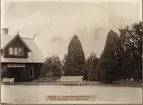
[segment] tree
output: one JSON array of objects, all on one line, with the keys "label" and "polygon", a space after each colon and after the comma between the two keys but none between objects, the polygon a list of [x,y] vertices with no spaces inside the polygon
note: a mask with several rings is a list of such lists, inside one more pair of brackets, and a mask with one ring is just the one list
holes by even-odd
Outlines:
[{"label": "tree", "polygon": [[85,80],[95,81],[96,79],[97,74],[96,67],[99,61],[99,57],[98,59],[93,51],[91,54],[87,59],[85,65],[86,69],[84,74],[84,78],[87,78]]},{"label": "tree", "polygon": [[120,64],[121,56],[121,48],[120,44],[121,45],[119,36],[112,30],[110,31],[109,32],[107,36],[107,39],[105,45],[105,47],[101,55],[101,56],[100,60],[96,69],[97,69],[97,73],[98,73],[97,79],[102,82],[111,83],[115,80],[118,79],[118,74],[119,70],[118,68],[120,67],[121,63]]},{"label": "tree", "polygon": [[84,71],[84,68],[85,58],[81,43],[77,36],[75,35],[70,42],[68,48],[68,53],[66,59],[66,61],[64,67],[64,75],[71,76],[76,76],[83,75]]},{"label": "tree", "polygon": [[64,57],[62,61],[62,75],[66,74],[64,73],[65,67],[67,56],[67,54],[64,54]]},{"label": "tree", "polygon": [[123,50],[122,61],[122,76],[125,78],[129,78],[133,77],[136,80],[140,79],[141,81],[142,76],[142,72],[141,68],[142,64],[142,22],[138,22],[140,23],[134,23],[133,25],[129,26],[127,26],[124,28],[119,29],[121,42],[122,52]]},{"label": "tree", "polygon": [[47,76],[52,78],[53,77],[58,77],[59,78],[60,77],[62,73],[61,68],[62,70],[62,64],[59,57],[56,55],[54,55],[50,57],[47,57],[42,67],[41,73],[41,77],[47,77]]},{"label": "tree", "polygon": [[142,32],[143,30],[142,29],[143,23],[141,22],[137,23],[134,23],[131,27],[133,31],[133,38],[131,39],[134,39],[134,45],[136,49],[135,51],[134,49],[134,60],[133,60],[135,65],[134,70],[135,68],[135,72],[136,76],[135,74],[134,79],[140,80],[141,82],[142,78],[142,40],[143,40],[142,36]]}]

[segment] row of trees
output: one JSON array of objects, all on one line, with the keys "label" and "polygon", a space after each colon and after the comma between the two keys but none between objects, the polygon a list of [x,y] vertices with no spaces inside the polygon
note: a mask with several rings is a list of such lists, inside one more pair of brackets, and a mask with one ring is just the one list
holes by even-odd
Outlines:
[{"label": "row of trees", "polygon": [[100,59],[96,57],[95,53],[93,51],[91,54],[86,60],[85,58],[84,51],[83,51],[81,43],[77,36],[75,35],[70,42],[68,48],[68,53],[65,55],[63,60],[61,62],[57,55],[51,56],[53,57],[48,57],[43,65],[41,73],[41,77],[46,76],[55,77],[59,77],[63,75],[70,76],[77,76],[82,75],[84,76],[84,80],[94,81],[98,81],[110,83],[116,80],[121,79],[127,79],[134,78],[134,80],[141,80],[142,76],[142,68],[141,70],[142,62],[142,22],[139,22],[127,27],[119,29],[119,34],[116,33],[112,30],[108,33],[104,49],[101,55]]}]

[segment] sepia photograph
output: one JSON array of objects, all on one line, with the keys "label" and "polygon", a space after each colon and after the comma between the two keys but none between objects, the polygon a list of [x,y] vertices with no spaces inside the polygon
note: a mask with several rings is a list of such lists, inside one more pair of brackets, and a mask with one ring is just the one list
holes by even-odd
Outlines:
[{"label": "sepia photograph", "polygon": [[1,58],[0,60],[1,64],[0,68],[1,80],[1,105],[24,105],[28,104],[32,105],[43,104],[60,104],[64,105],[69,104],[75,105],[80,104],[142,104],[142,56],[143,58],[142,49],[142,28],[143,24],[142,19],[142,0],[1,0],[1,23],[0,50]]}]

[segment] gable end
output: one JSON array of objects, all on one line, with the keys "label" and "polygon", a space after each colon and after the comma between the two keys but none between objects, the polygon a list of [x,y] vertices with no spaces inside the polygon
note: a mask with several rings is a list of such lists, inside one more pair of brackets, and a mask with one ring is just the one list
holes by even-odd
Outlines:
[{"label": "gable end", "polygon": [[3,50],[9,46],[16,38],[19,38],[28,50],[28,52],[31,52],[31,50],[25,42],[20,36],[21,35],[16,35],[13,39],[8,42],[2,49]]}]

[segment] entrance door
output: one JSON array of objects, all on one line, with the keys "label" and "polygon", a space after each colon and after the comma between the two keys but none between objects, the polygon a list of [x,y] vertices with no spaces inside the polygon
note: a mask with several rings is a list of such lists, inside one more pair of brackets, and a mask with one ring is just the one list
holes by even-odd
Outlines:
[{"label": "entrance door", "polygon": [[23,82],[24,81],[23,74],[23,70],[25,69],[21,68],[8,68],[8,72],[10,73],[10,77],[13,78],[15,78],[15,82]]}]

